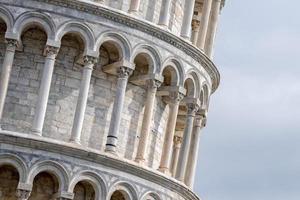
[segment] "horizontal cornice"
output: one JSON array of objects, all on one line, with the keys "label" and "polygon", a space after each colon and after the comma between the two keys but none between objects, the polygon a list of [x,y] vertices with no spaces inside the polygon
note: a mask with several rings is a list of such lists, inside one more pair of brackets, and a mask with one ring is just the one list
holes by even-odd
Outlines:
[{"label": "horizontal cornice", "polygon": [[0,143],[13,145],[39,150],[45,150],[48,152],[56,153],[68,156],[77,158],[95,163],[117,170],[133,175],[152,182],[157,184],[174,192],[182,196],[187,200],[200,200],[200,198],[188,188],[182,184],[175,180],[169,178],[161,173],[160,172],[141,167],[128,161],[124,161],[116,157],[112,157],[108,155],[103,155],[98,151],[85,148],[78,145],[74,145],[66,142],[58,141],[57,140],[44,137],[21,133],[0,130]]}]

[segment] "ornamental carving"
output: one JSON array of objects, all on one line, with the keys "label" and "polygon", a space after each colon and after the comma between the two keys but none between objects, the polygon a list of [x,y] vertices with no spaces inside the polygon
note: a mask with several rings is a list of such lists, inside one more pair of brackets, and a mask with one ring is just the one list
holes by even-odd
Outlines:
[{"label": "ornamental carving", "polygon": [[31,191],[21,189],[17,189],[16,194],[17,200],[27,200],[29,198]]},{"label": "ornamental carving", "polygon": [[126,78],[126,79],[132,74],[133,70],[127,67],[123,66],[121,68],[120,66],[118,70],[117,71],[118,77],[121,78]]},{"label": "ornamental carving", "polygon": [[182,92],[175,91],[170,93],[170,98],[173,104],[174,103],[178,103],[184,98],[184,94],[180,93]]},{"label": "ornamental carving", "polygon": [[197,104],[193,103],[188,103],[187,106],[187,115],[191,116],[195,116],[196,112],[198,111],[199,107]]},{"label": "ornamental carving", "polygon": [[59,48],[57,47],[47,45],[45,48],[45,54],[47,57],[56,56],[58,54],[59,50]]}]

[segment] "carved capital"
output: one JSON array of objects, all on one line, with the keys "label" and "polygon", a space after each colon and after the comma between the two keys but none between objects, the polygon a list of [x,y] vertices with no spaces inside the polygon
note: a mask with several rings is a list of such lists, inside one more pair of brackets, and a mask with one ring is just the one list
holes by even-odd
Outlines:
[{"label": "carved capital", "polygon": [[193,19],[192,22],[192,29],[193,31],[199,28],[200,26],[200,21],[195,19]]},{"label": "carved capital", "polygon": [[185,106],[187,106],[187,115],[191,116],[195,116],[196,113],[199,109],[199,105],[198,105],[194,103],[189,103]]},{"label": "carved capital", "polygon": [[59,48],[57,47],[47,45],[45,48],[44,53],[46,54],[44,55],[48,57],[55,56],[58,54],[59,50]]},{"label": "carved capital", "polygon": [[175,135],[173,140],[175,148],[180,148],[182,141],[183,140],[182,137],[176,136]]},{"label": "carved capital", "polygon": [[184,98],[184,94],[181,93],[177,91],[172,92],[170,94],[170,98],[172,103],[178,103]]},{"label": "carved capital", "polygon": [[85,67],[87,66],[92,69],[93,67],[94,66],[90,66],[96,64],[98,62],[98,58],[91,56],[85,56],[84,55],[83,60]]},{"label": "carved capital", "polygon": [[17,200],[27,200],[29,197],[31,193],[31,191],[22,189],[17,189],[16,194]]},{"label": "carved capital", "polygon": [[150,89],[156,89],[161,86],[162,82],[158,80],[154,79],[148,79],[146,82],[147,88]]},{"label": "carved capital", "polygon": [[200,127],[201,128],[205,127],[206,123],[206,117],[202,115],[197,115],[195,119],[194,120],[194,126],[196,127]]},{"label": "carved capital", "polygon": [[6,39],[7,50],[11,50],[14,51],[18,44],[18,41],[14,39]]},{"label": "carved capital", "polygon": [[132,74],[133,70],[127,67],[123,66],[121,68],[120,66],[118,70],[117,71],[118,77],[121,78],[127,78]]}]

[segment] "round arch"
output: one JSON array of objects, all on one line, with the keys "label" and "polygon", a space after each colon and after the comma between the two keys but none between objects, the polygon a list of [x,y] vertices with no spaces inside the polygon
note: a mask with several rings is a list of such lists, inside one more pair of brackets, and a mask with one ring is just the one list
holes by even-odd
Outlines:
[{"label": "round arch", "polygon": [[194,85],[194,96],[192,97],[197,98],[199,98],[200,97],[201,83],[200,75],[195,71],[193,69],[188,71],[186,76],[185,77],[185,81],[186,83],[187,79],[191,79]]},{"label": "round arch", "polygon": [[173,57],[169,57],[163,62],[162,67],[160,73],[162,75],[164,70],[168,67],[172,67],[170,68],[174,69],[175,74],[172,75],[176,77],[175,78],[174,83],[178,86],[183,86],[184,80],[184,73],[183,66],[182,62]]},{"label": "round arch", "polygon": [[69,33],[73,33],[77,35],[83,40],[84,44],[84,53],[85,55],[98,56],[98,53],[94,51],[95,42],[95,38],[92,30],[89,26],[84,23],[80,23],[75,21],[69,21],[59,26],[58,30],[56,33],[55,38],[55,42],[60,46],[63,36]]},{"label": "round arch", "polygon": [[131,47],[130,43],[125,36],[121,35],[121,34],[109,31],[108,31],[100,34],[98,38],[96,40],[95,50],[99,50],[102,44],[106,42],[112,42],[117,48],[119,52],[120,58],[125,60],[130,61],[131,53]]},{"label": "round arch", "polygon": [[37,12],[33,12],[29,11],[31,12],[26,12],[22,14],[17,18],[15,23],[13,27],[13,34],[17,35],[16,36],[16,39],[20,41],[22,33],[29,27],[33,25],[36,25],[41,28],[46,32],[48,41],[51,40],[53,40],[55,36],[56,26],[50,16],[44,13]]},{"label": "round arch", "polygon": [[81,181],[86,181],[91,184],[95,192],[95,199],[105,199],[107,195],[107,189],[103,178],[102,178],[98,175],[92,172],[86,171],[81,171],[83,172],[79,172],[76,176],[74,176],[70,182],[68,190],[68,192],[73,193],[75,187],[77,183],[78,183]]},{"label": "round arch", "polygon": [[203,108],[207,108],[208,106],[209,99],[210,93],[209,87],[207,83],[205,82],[202,83],[202,87],[201,91],[203,91],[203,104],[201,101],[202,107]]},{"label": "round arch", "polygon": [[152,65],[150,69],[149,68],[149,72],[155,74],[153,73],[158,73],[160,72],[161,64],[161,55],[160,55],[158,50],[155,48],[147,44],[139,44],[134,47],[133,52],[131,57],[130,62],[133,63],[136,57],[140,54],[146,54],[151,59]]},{"label": "round arch", "polygon": [[6,154],[1,154],[0,157],[0,166],[5,165],[10,165],[17,169],[17,170],[19,174],[19,182],[25,183],[28,171],[28,169],[26,163],[25,164],[24,160],[17,156],[12,154],[8,154],[8,153]]},{"label": "round arch", "polygon": [[5,23],[7,28],[6,32],[12,32],[12,28],[14,23],[14,18],[10,11],[6,8],[2,6],[0,6],[0,17]]},{"label": "round arch", "polygon": [[59,183],[59,191],[66,191],[69,183],[69,177],[66,170],[63,166],[58,163],[54,161],[40,161],[32,166],[29,171],[26,183],[31,184],[33,183],[34,179],[39,173],[43,172],[47,172],[55,176],[57,179]]},{"label": "round arch", "polygon": [[126,200],[134,200],[138,199],[138,196],[135,188],[130,184],[126,182],[116,182],[111,188],[108,197],[109,197],[108,200],[110,200],[114,192],[119,191],[123,193],[121,194],[124,194]]}]

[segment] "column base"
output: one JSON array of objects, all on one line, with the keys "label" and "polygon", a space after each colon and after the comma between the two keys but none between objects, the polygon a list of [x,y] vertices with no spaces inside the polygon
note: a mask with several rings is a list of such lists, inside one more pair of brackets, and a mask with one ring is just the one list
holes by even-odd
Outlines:
[{"label": "column base", "polygon": [[143,158],[137,158],[136,157],[135,162],[141,165],[143,165],[145,163],[145,159]]},{"label": "column base", "polygon": [[42,131],[34,129],[32,129],[31,132],[32,134],[38,136],[42,136]]},{"label": "column base", "polygon": [[170,172],[169,168],[165,168],[161,167],[157,170],[169,176],[171,176],[171,172]]},{"label": "column base", "polygon": [[72,138],[69,142],[75,145],[81,145],[80,141],[74,140]]},{"label": "column base", "polygon": [[115,156],[118,156],[116,151],[116,147],[115,146],[107,145],[106,146],[104,152],[105,150],[105,152]]}]

